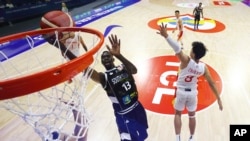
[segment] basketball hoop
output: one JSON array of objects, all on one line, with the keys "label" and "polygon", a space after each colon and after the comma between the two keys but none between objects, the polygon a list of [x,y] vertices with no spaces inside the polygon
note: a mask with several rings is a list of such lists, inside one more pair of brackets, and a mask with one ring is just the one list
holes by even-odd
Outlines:
[{"label": "basketball hoop", "polygon": [[[27,123],[32,126],[35,131],[44,141],[59,140],[63,137],[66,140],[77,140],[85,137],[90,122],[90,118],[84,107],[84,95],[88,82],[89,76],[88,74],[92,72],[88,67],[94,67],[94,58],[104,42],[104,37],[102,33],[94,29],[74,27],[70,28],[64,27],[58,28],[51,28],[25,32],[12,35],[0,38],[0,44],[7,42],[10,42],[5,46],[13,46],[12,42],[22,42],[22,47],[29,46],[28,50],[12,58],[8,58],[8,55],[4,52],[0,51],[0,55],[5,56],[5,61],[0,62],[0,106],[13,113],[19,116]],[[64,58],[60,49],[53,46],[45,41],[42,35],[48,34],[52,34],[56,35],[55,42],[60,42],[60,32],[67,33],[73,32],[82,37],[88,47],[88,51],[83,53],[78,57],[69,61]],[[69,83],[70,78],[74,82]],[[15,63],[18,59],[19,63]]]}]

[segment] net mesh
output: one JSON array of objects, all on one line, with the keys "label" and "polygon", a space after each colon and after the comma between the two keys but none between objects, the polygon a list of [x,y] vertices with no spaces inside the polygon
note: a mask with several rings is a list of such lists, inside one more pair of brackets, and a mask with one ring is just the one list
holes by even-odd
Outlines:
[{"label": "net mesh", "polygon": [[[88,85],[90,69],[86,69],[81,72],[73,76],[66,81],[45,89],[23,96],[0,101],[0,108],[4,108],[20,117],[33,128],[36,133],[45,141],[58,140],[63,140],[67,141],[74,140],[86,140],[87,135],[87,131],[91,122],[91,118],[84,106],[84,96],[87,91],[87,85]],[[0,80],[6,80],[21,77],[41,71],[45,71],[47,69],[61,64],[70,63],[70,61],[65,58],[59,49],[50,44],[46,43],[41,36],[27,36],[21,40],[23,46],[29,46],[28,50],[12,58],[8,58],[8,55],[2,51],[0,52],[6,59],[0,63]],[[79,35],[83,39],[89,50],[100,42],[100,38],[93,34],[78,31],[80,32],[74,32],[76,40],[71,41],[79,43]],[[80,55],[84,55],[85,51],[80,47],[83,45],[79,45],[80,49]],[[95,65],[94,61],[91,65],[92,69]],[[5,45],[13,46],[11,42]],[[55,42],[59,42],[59,38],[56,38]],[[93,57],[97,57],[97,52]],[[58,35],[57,30],[54,34]],[[40,84],[32,84],[36,86]]]}]

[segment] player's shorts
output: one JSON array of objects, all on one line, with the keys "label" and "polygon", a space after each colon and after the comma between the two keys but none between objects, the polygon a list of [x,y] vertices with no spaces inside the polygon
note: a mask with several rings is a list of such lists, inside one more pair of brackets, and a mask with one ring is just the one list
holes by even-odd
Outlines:
[{"label": "player's shorts", "polygon": [[118,126],[119,131],[121,139],[121,141],[144,141],[148,136],[147,130],[148,126],[146,112],[141,103],[139,102],[138,101],[138,105],[131,111],[127,113],[122,115],[115,112],[117,126]]},{"label": "player's shorts", "polygon": [[174,106],[175,109],[179,111],[183,111],[185,107],[190,112],[196,111],[197,107],[197,101],[198,103],[197,94],[198,93],[197,89],[183,88],[177,88],[175,101]]},{"label": "player's shorts", "polygon": [[200,21],[200,15],[195,15],[195,20],[196,20]]}]

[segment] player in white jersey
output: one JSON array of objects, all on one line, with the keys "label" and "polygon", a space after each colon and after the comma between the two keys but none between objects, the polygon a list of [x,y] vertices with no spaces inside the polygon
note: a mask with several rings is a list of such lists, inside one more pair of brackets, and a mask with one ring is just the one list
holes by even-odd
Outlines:
[{"label": "player in white jersey", "polygon": [[[190,60],[186,67],[181,70],[178,75],[177,86],[177,87],[184,88],[196,89],[197,88],[197,84],[198,78],[199,77],[205,73],[205,65],[204,63],[199,61],[198,64],[195,60],[191,59]],[[194,42],[193,45],[197,45],[199,44],[198,42]]]},{"label": "player in white jersey", "polygon": [[[68,50],[72,53],[77,57],[80,56],[80,48],[82,45],[83,49],[87,52],[88,51],[87,48],[86,44],[85,44],[83,39],[82,38],[79,34],[80,33],[74,32],[70,32],[65,34],[64,34],[63,38],[60,40],[64,45],[67,49]],[[70,60],[66,55],[65,53],[62,53],[62,57],[63,55],[65,59],[66,58],[69,61]],[[72,81],[72,79],[70,79],[69,78],[68,83],[71,83]]]},{"label": "player in white jersey", "polygon": [[185,107],[188,111],[189,121],[190,136],[189,141],[194,141],[193,135],[194,137],[196,123],[195,114],[197,106],[197,96],[198,92],[197,87],[197,78],[203,75],[206,79],[215,95],[216,96],[220,111],[221,109],[222,111],[223,107],[222,102],[219,96],[219,93],[215,84],[212,78],[208,69],[204,63],[200,62],[200,59],[204,56],[205,56],[207,50],[203,43],[201,42],[193,42],[192,44],[192,48],[189,56],[183,53],[183,52],[177,42],[171,39],[168,34],[166,30],[167,29],[167,25],[162,24],[159,29],[157,33],[164,37],[168,43],[172,48],[175,51],[176,55],[180,61],[180,71],[178,75],[176,94],[175,103],[174,102],[175,114],[174,122],[176,137],[176,141],[181,141],[180,135],[181,131],[181,114]]},{"label": "player in white jersey", "polygon": [[65,2],[62,2],[61,5],[62,6],[61,9],[63,12],[68,13],[69,13],[69,11]]},{"label": "player in white jersey", "polygon": [[176,29],[177,31],[178,29],[177,41],[181,43],[182,48],[183,48],[183,44],[182,40],[183,36],[183,22],[181,18],[180,17],[180,12],[181,11],[177,10],[176,9],[175,14],[177,22],[176,23],[176,28],[171,32],[174,33]]},{"label": "player in white jersey", "polygon": [[[79,34],[79,33],[70,32],[70,33],[64,35],[64,39],[60,41],[62,41],[62,42],[69,51],[71,51],[77,58],[80,54],[80,47],[81,45],[86,52],[87,52],[87,47],[84,42],[82,38]],[[65,56],[64,54],[63,56]]]}]

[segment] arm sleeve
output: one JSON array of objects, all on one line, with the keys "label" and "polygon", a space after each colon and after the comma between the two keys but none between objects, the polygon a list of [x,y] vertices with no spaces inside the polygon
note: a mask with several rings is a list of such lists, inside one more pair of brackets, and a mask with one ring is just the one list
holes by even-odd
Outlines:
[{"label": "arm sleeve", "polygon": [[180,53],[181,52],[181,48],[178,43],[168,36],[166,39],[166,40],[171,47],[172,47],[175,52],[176,53]]}]

